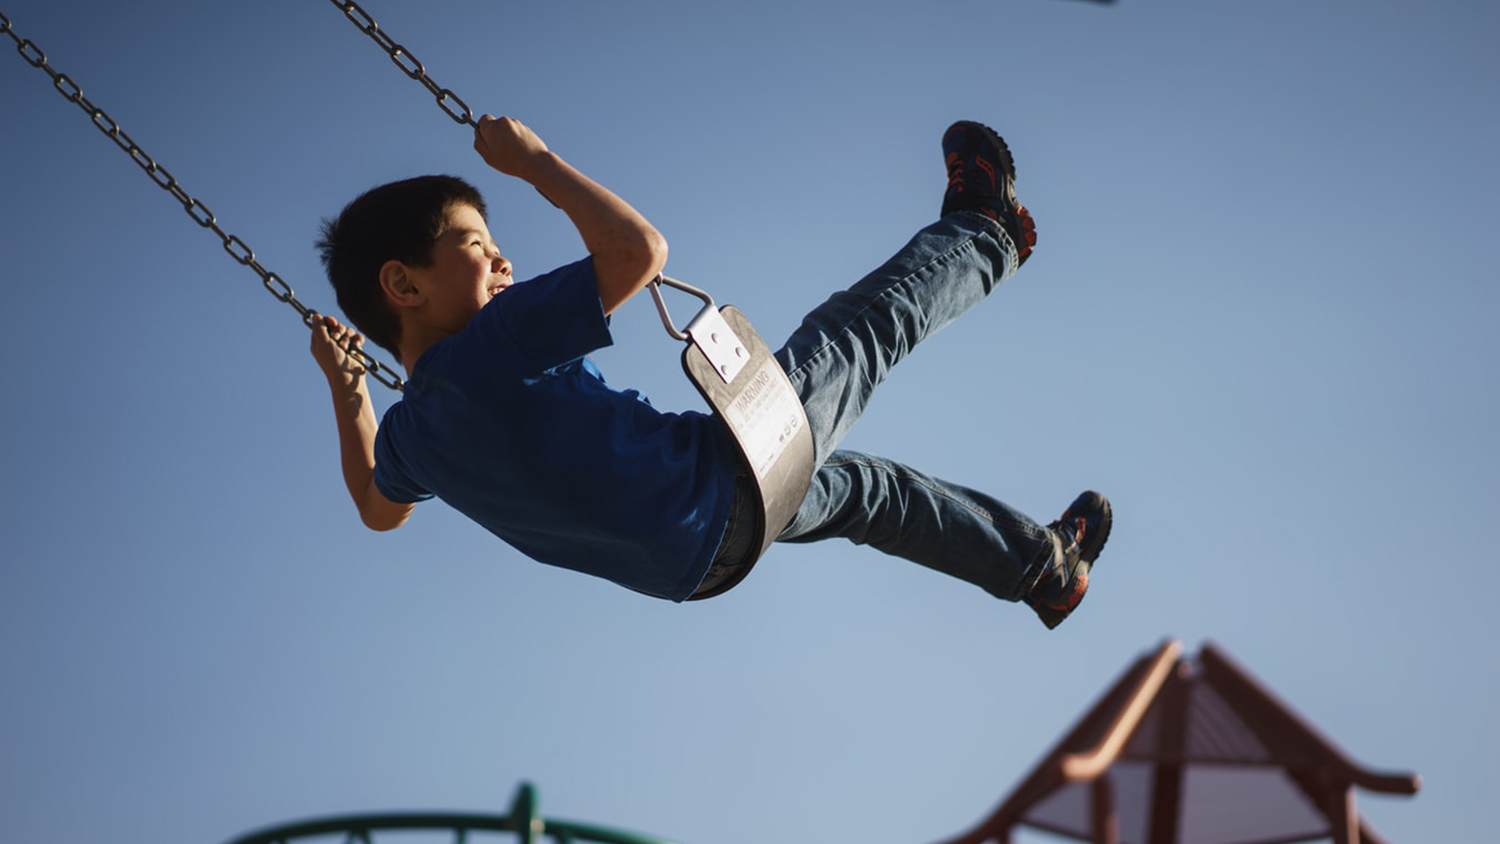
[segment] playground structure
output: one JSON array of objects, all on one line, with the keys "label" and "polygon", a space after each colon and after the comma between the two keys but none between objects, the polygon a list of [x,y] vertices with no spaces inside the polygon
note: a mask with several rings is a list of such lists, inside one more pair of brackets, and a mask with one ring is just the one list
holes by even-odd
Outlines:
[{"label": "playground structure", "polygon": [[[1355,787],[1390,795],[1415,795],[1422,782],[1418,775],[1371,771],[1357,764],[1213,644],[1202,646],[1196,661],[1182,657],[1182,644],[1172,638],[1136,660],[994,811],[969,832],[940,844],[1009,844],[1020,827],[1088,844],[1292,844],[1301,841],[1332,841],[1336,844],[1387,844],[1360,816],[1355,806]],[[531,783],[521,784],[507,816],[475,814],[368,814],[290,823],[237,838],[229,844],[288,844],[340,835],[345,844],[384,844],[377,834],[446,833],[454,844],[472,844],[471,834],[508,834],[507,843],[673,844],[659,838],[540,817]]]},{"label": "playground structure", "polygon": [[1355,804],[1355,787],[1386,794],[1414,795],[1421,782],[1416,774],[1378,772],[1359,766],[1216,646],[1205,644],[1194,662],[1181,657],[1181,643],[1171,640],[1138,659],[986,819],[969,832],[942,844],[1009,844],[1014,829],[1022,826],[1093,844],[1272,844],[1324,840],[1342,844],[1385,844],[1360,817]]},{"label": "playground structure", "polygon": [[[1171,639],[1136,660],[988,817],[968,832],[940,844],[1011,844],[1013,832],[1022,827],[1089,844],[1282,844],[1330,840],[1336,844],[1387,844],[1358,814],[1353,794],[1356,787],[1379,793],[1412,795],[1421,784],[1416,774],[1378,772],[1359,766],[1213,644],[1205,644],[1195,660],[1184,659],[1180,642]],[[291,844],[320,836],[342,836],[343,844],[384,844],[376,833],[447,833],[454,844],[471,844],[470,833],[510,833],[518,844],[597,842],[601,844],[672,844],[663,839],[564,821],[547,821],[537,814],[534,787],[523,782],[507,815],[416,813],[342,816],[287,824],[242,836],[229,844]]]}]

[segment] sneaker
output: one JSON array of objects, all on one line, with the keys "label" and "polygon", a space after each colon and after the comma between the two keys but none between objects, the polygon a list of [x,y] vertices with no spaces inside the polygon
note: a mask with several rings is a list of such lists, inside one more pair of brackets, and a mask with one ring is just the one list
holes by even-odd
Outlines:
[{"label": "sneaker", "polygon": [[1054,545],[1051,565],[1042,574],[1024,598],[1050,630],[1056,627],[1079,605],[1087,591],[1091,567],[1108,539],[1113,521],[1110,502],[1098,492],[1088,491],[1079,495],[1056,522],[1049,525]]},{"label": "sneaker", "polygon": [[1017,248],[1017,267],[1026,262],[1036,242],[1035,224],[1026,208],[1020,205],[1014,191],[1015,168],[1011,155],[1003,139],[989,127],[973,121],[961,121],[952,125],[943,136],[942,146],[949,179],[941,210],[943,216],[958,211],[980,211],[1002,226]]}]

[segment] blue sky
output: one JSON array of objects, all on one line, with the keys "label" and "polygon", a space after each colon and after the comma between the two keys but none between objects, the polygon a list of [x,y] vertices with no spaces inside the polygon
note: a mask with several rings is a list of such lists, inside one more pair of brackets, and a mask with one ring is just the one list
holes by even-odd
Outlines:
[{"label": "blue sky", "polygon": [[[827,2],[369,2],[365,7],[438,78],[479,110],[513,115],[652,219],[672,244],[669,272],[743,308],[773,343],[824,296],[876,265],[936,214],[944,179],[937,139],[952,119],[986,120],[1009,139],[1041,237],[1034,259],[989,301],[901,366],[847,443],[982,488],[1047,521],[1088,486],[1110,494],[1119,519],[1084,608],[1057,631],[965,585],[844,543],[775,548],[743,586],[716,600],[680,607],[527,561],[438,503],[391,536],[365,532],[341,488],[328,398],[299,321],[37,72],[8,50],[0,60],[0,244],[8,282],[0,338],[6,369],[0,581],[0,840],[203,844],[304,815],[394,808],[504,810],[519,780],[537,783],[544,813],[698,842],[857,841],[923,844],[961,832],[984,815],[1129,661],[1167,637],[1218,643],[1361,762],[1424,775],[1415,799],[1361,796],[1362,810],[1392,842],[1481,841],[1491,828],[1500,672],[1493,654],[1499,407],[1496,230],[1500,8],[1480,0]],[[327,2],[5,2],[0,11],[312,307],[334,307],[311,245],[320,219],[372,184],[424,172],[460,173],[486,190],[494,235],[525,278],[582,255],[567,221],[527,187],[485,170],[461,129]],[[613,382],[638,384],[662,407],[699,406],[645,298],[615,315],[616,346],[596,357]]]}]

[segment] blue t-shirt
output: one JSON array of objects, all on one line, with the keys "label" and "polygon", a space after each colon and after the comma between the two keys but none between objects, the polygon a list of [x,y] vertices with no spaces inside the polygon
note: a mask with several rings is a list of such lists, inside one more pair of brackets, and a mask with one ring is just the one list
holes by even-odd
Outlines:
[{"label": "blue t-shirt", "polygon": [[719,544],[729,514],[737,462],[732,439],[715,418],[698,412],[661,413],[636,391],[611,389],[586,354],[613,343],[599,299],[592,260],[588,258],[500,292],[457,334],[432,345],[416,362],[401,399],[384,414],[375,441],[375,483],[392,502],[413,502],[436,496],[536,561],[603,577],[628,588],[675,601],[686,600],[701,581]]}]

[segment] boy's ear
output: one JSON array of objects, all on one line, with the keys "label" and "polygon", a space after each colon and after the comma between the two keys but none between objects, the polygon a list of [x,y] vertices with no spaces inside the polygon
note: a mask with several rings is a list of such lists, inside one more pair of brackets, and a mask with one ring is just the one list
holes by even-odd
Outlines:
[{"label": "boy's ear", "polygon": [[401,262],[393,259],[388,261],[380,267],[379,280],[383,291],[388,300],[394,305],[402,307],[413,307],[421,304],[424,296],[406,266]]}]

